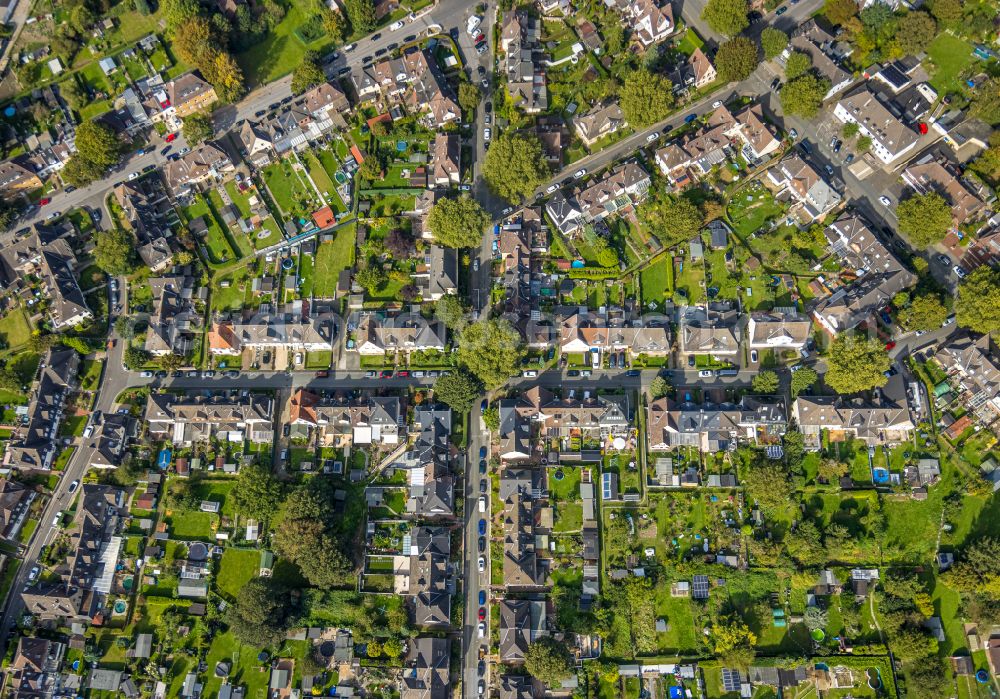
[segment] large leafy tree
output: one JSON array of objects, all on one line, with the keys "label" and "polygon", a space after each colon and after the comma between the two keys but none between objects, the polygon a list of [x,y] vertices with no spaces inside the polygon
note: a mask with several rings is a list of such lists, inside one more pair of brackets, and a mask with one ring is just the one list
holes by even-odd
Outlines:
[{"label": "large leafy tree", "polygon": [[450,330],[459,331],[468,323],[468,309],[459,295],[448,294],[441,297],[435,304],[435,314],[436,318],[442,321]]},{"label": "large leafy tree", "polygon": [[962,0],[934,0],[930,4],[930,10],[932,15],[940,22],[944,24],[953,26],[962,19],[963,11],[963,4]]},{"label": "large leafy tree", "polygon": [[758,65],[758,52],[757,47],[749,38],[737,36],[721,45],[716,54],[715,61],[717,70],[720,77],[727,82],[741,81],[751,74]]},{"label": "large leafy tree", "polygon": [[483,165],[483,176],[493,192],[510,203],[518,203],[521,199],[530,197],[538,187],[546,181],[549,175],[549,169],[539,140],[536,136],[507,132],[494,140],[486,155]]},{"label": "large leafy tree", "polygon": [[94,237],[95,243],[94,260],[98,267],[111,276],[118,276],[130,273],[134,268],[134,256],[135,244],[133,236],[122,229],[114,228],[109,230],[96,233]]},{"label": "large leafy tree", "polygon": [[832,24],[839,25],[843,25],[858,15],[858,4],[853,0],[826,0],[824,6],[823,13]]},{"label": "large leafy tree", "polygon": [[75,144],[79,155],[96,164],[105,167],[109,167],[117,162],[121,148],[121,143],[113,131],[105,125],[95,121],[87,121],[80,125],[76,130]]},{"label": "large leafy tree", "polygon": [[628,123],[634,128],[643,128],[666,118],[674,104],[671,80],[662,75],[645,70],[635,70],[628,74],[619,92],[619,105]]},{"label": "large leafy tree", "polygon": [[838,393],[849,394],[868,390],[885,385],[887,379],[883,372],[888,371],[891,363],[883,344],[874,338],[867,339],[844,333],[838,336],[831,345],[828,360],[828,368],[825,378],[825,383]]},{"label": "large leafy tree", "polygon": [[241,470],[232,491],[233,498],[237,511],[246,517],[263,521],[270,520],[277,510],[283,499],[283,489],[281,483],[277,480],[269,469],[257,463],[245,465]]},{"label": "large leafy tree", "polygon": [[795,115],[810,119],[816,116],[826,94],[830,87],[829,81],[812,74],[808,73],[786,83],[779,92],[782,109],[786,114]]},{"label": "large leafy tree", "polygon": [[1000,272],[984,264],[972,271],[959,286],[955,307],[956,321],[958,325],[981,333],[995,333],[1000,331]]},{"label": "large leafy tree", "polygon": [[976,91],[972,98],[970,109],[972,115],[992,125],[1000,124],[1000,78],[992,77],[985,81]]},{"label": "large leafy tree", "polygon": [[899,20],[896,30],[896,40],[905,54],[916,54],[925,50],[937,34],[937,24],[932,16],[926,12],[920,11],[906,12]]},{"label": "large leafy tree", "polygon": [[471,248],[480,246],[485,231],[490,222],[490,217],[476,201],[467,195],[457,198],[444,198],[435,203],[428,215],[427,224],[430,231],[441,245],[454,248]]},{"label": "large leafy tree", "polygon": [[803,366],[791,374],[790,385],[791,392],[793,397],[797,396],[798,394],[814,385],[818,379],[818,375],[816,371],[810,367]]},{"label": "large leafy tree", "polygon": [[779,462],[765,459],[756,455],[742,476],[743,484],[750,499],[756,502],[765,513],[778,513],[789,505],[791,483],[788,472],[784,465]]},{"label": "large leafy tree", "polygon": [[899,312],[899,319],[902,325],[910,330],[920,330],[929,331],[941,327],[948,315],[948,311],[941,299],[937,294],[930,293],[917,297],[906,307]]},{"label": "large leafy tree", "polygon": [[898,203],[896,212],[899,230],[906,235],[915,246],[925,247],[941,241],[952,224],[952,213],[948,203],[938,192],[929,192],[922,194],[916,194]]},{"label": "large leafy tree", "polygon": [[279,643],[284,639],[285,632],[292,622],[291,613],[293,608],[288,590],[280,583],[273,578],[256,577],[242,587],[235,602],[226,609],[226,620],[230,629],[239,640],[252,647],[263,648]]},{"label": "large leafy tree", "polygon": [[878,43],[889,39],[895,35],[898,19],[890,6],[882,2],[877,1],[868,5],[861,11],[859,16],[863,27]]},{"label": "large leafy tree", "polygon": [[490,390],[500,387],[512,376],[516,374],[525,353],[522,338],[516,329],[505,319],[491,319],[481,320],[466,327],[459,336],[458,357],[459,361],[481,380],[485,387]]},{"label": "large leafy tree", "polygon": [[767,27],[761,31],[760,38],[760,43],[765,59],[771,59],[779,55],[787,47],[789,39],[787,34],[779,29],[772,27]]},{"label": "large leafy tree", "polygon": [[326,81],[326,76],[320,64],[320,58],[319,54],[313,51],[307,51],[302,57],[299,63],[293,71],[291,87],[293,93],[300,94]]},{"label": "large leafy tree", "polygon": [[372,0],[345,0],[344,4],[351,23],[355,31],[362,33],[367,33],[373,30],[377,25],[377,19],[374,4]]},{"label": "large leafy tree", "polygon": [[571,676],[571,658],[568,650],[565,645],[551,636],[544,636],[537,639],[530,644],[527,651],[525,661],[525,667],[532,676],[552,688]]},{"label": "large leafy tree", "polygon": [[188,144],[193,145],[201,144],[212,137],[214,133],[214,128],[211,114],[207,112],[199,112],[186,117],[182,121],[182,130],[184,137]]},{"label": "large leafy tree", "polygon": [[785,75],[788,80],[792,80],[808,72],[812,67],[812,62],[810,56],[804,52],[796,51],[792,51],[787,59],[785,67]]},{"label": "large leafy tree", "polygon": [[470,82],[464,81],[459,84],[458,91],[458,101],[461,108],[466,111],[472,112],[477,108],[482,98],[482,94],[478,86]]},{"label": "large leafy tree", "polygon": [[676,196],[662,191],[652,195],[639,208],[639,218],[645,222],[656,237],[667,248],[692,239],[701,230],[703,217],[697,205],[685,196]]},{"label": "large leafy tree", "polygon": [[140,369],[150,360],[151,356],[149,352],[142,348],[130,345],[124,349],[122,361],[126,368],[133,371]]},{"label": "large leafy tree", "polygon": [[754,648],[757,642],[757,637],[741,619],[734,619],[727,622],[713,623],[711,630],[711,636],[714,646],[714,652],[725,664],[746,670],[752,662],[755,654]]},{"label": "large leafy tree", "polygon": [[752,387],[755,392],[763,394],[772,394],[776,392],[779,386],[779,380],[777,374],[772,370],[763,370],[753,377],[752,382]]},{"label": "large leafy tree", "polygon": [[459,369],[437,379],[434,385],[434,396],[457,412],[462,413],[468,412],[482,393],[483,389],[483,384],[476,376],[463,369]]},{"label": "large leafy tree", "polygon": [[748,3],[744,0],[708,0],[702,12],[701,16],[713,30],[721,34],[731,37],[738,34],[749,26],[748,13]]}]

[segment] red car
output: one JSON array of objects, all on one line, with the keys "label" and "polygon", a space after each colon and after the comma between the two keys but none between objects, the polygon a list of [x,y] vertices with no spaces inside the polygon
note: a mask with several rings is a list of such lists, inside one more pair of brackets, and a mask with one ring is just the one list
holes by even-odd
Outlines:
[{"label": "red car", "polygon": [[409,377],[410,373],[408,370],[402,370],[397,373],[397,377],[405,378]]},{"label": "red car", "polygon": [[50,198],[43,198],[39,200],[39,205],[42,206],[46,205],[50,203]]},{"label": "red car", "polygon": [[889,341],[885,346],[885,350],[888,351],[892,350],[896,347],[896,343],[893,341]]},{"label": "red car", "polygon": [[484,34],[480,33],[476,37],[474,41],[475,44],[477,44],[484,41],[486,39],[485,38]]},{"label": "red car", "polygon": [[174,141],[177,137],[177,133],[170,133],[165,136],[165,142],[170,143]]},{"label": "red car", "polygon": [[380,378],[391,378],[393,375],[393,371],[389,370],[383,370],[380,375]]},{"label": "red car", "polygon": [[484,607],[481,607],[478,613],[478,617],[479,621],[485,621],[486,611]]}]

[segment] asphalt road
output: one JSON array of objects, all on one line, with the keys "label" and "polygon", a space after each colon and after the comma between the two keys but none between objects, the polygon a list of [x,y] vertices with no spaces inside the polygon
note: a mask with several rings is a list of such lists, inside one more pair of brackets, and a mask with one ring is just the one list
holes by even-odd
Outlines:
[{"label": "asphalt road", "polygon": [[[479,467],[481,447],[487,449],[487,462],[489,457],[490,437],[483,424],[478,410],[474,408],[469,421],[470,436],[466,462],[464,489],[464,540],[465,552],[463,567],[465,620],[461,630],[463,653],[462,665],[464,696],[468,699],[478,696],[478,682],[482,680],[489,685],[489,663],[485,664],[485,673],[480,675],[478,665],[480,648],[489,646],[489,635],[491,606],[489,598],[491,569],[490,565],[491,499],[488,486],[485,498],[486,512],[479,512],[480,480],[489,478],[489,474],[481,474]],[[480,638],[478,632],[479,593],[484,590],[487,596],[486,615],[484,622],[485,638]],[[480,554],[478,546],[480,518],[487,521],[486,550]],[[485,572],[478,571],[478,560],[480,556],[485,560]]]}]

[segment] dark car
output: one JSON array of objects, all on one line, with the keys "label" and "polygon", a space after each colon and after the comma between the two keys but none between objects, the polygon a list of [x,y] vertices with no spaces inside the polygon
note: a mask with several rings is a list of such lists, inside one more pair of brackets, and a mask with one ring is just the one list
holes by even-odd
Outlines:
[{"label": "dark car", "polygon": [[399,44],[394,42],[390,44],[386,47],[388,51],[393,51],[399,48]]},{"label": "dark car", "polygon": [[479,450],[479,458],[483,459],[485,458],[487,454],[487,450],[486,446],[481,446]]},{"label": "dark car", "polygon": [[479,595],[479,602],[480,606],[485,605],[487,596],[485,590],[480,590]]},{"label": "dark car", "polygon": [[480,406],[481,412],[481,414],[485,413],[485,411],[488,407],[488,401],[487,399],[483,399]]},{"label": "dark car", "polygon": [[393,371],[389,370],[383,370],[380,374],[380,378],[391,378],[393,375]]},{"label": "dark car", "polygon": [[166,371],[156,371],[155,377],[160,379],[167,378],[168,375]]},{"label": "dark car", "polygon": [[288,437],[290,434],[291,425],[286,423],[283,427],[282,433],[284,437]]},{"label": "dark car", "polygon": [[483,675],[485,674],[486,664],[484,660],[480,660],[478,664],[478,669],[479,675]]},{"label": "dark car", "polygon": [[351,72],[351,68],[348,66],[344,66],[338,70],[338,75],[345,75]]},{"label": "dark car", "polygon": [[484,105],[484,110],[488,113],[492,111],[492,104],[489,100]]},{"label": "dark car", "polygon": [[480,76],[484,76],[486,75],[486,71],[485,67],[481,65],[477,67],[477,71]]},{"label": "dark car", "polygon": [[274,110],[278,109],[281,105],[281,103],[279,102],[273,102],[275,103],[271,103],[268,107],[268,109],[273,111]]},{"label": "dark car", "polygon": [[688,357],[687,366],[692,369],[695,365],[695,357],[692,355]]},{"label": "dark car", "polygon": [[480,553],[484,553],[486,549],[486,538],[482,535],[478,540],[478,549]]},{"label": "dark car", "polygon": [[380,39],[381,37],[381,33],[376,33],[370,37],[371,41],[376,41]]},{"label": "dark car", "polygon": [[183,372],[178,370],[179,371],[173,371],[171,375],[172,378],[178,378],[183,377]]},{"label": "dark car", "polygon": [[459,39],[460,33],[458,28],[457,27],[453,27],[450,31],[449,29],[449,34],[453,39],[457,41]]},{"label": "dark car", "polygon": [[485,479],[481,479],[480,484],[480,492],[482,493],[486,493],[487,491],[487,480]]},{"label": "dark car", "polygon": [[787,6],[780,6],[776,11],[776,16],[779,16],[783,14],[788,10]]},{"label": "dark car", "polygon": [[171,145],[167,145],[167,146],[162,149],[161,149],[160,153],[161,155],[165,155],[171,151],[172,147]]},{"label": "dark car", "polygon": [[487,463],[485,459],[481,459],[479,463],[479,470],[481,474],[485,474],[487,471]]},{"label": "dark car", "polygon": [[328,378],[329,374],[329,371],[325,370],[320,370],[322,371],[317,371],[315,375],[316,378]]},{"label": "dark car", "polygon": [[576,377],[580,375],[580,371],[573,369],[575,370],[570,370],[566,372],[568,377]]},{"label": "dark car", "polygon": [[478,525],[478,529],[480,536],[484,536],[486,533],[486,528],[487,524],[485,519],[480,519]]},{"label": "dark car", "polygon": [[375,57],[379,57],[387,53],[387,49],[386,48],[382,48],[375,51]]},{"label": "dark car", "polygon": [[777,89],[780,85],[780,78],[776,78],[771,82],[770,87],[771,91],[773,91]]},{"label": "dark car", "polygon": [[225,373],[225,377],[232,378],[238,378],[239,376],[239,371],[237,370],[230,370]]},{"label": "dark car", "polygon": [[407,43],[416,40],[417,36],[415,35],[409,35],[405,37],[403,41]]},{"label": "dark car", "polygon": [[631,369],[626,372],[626,376],[631,377],[637,377],[641,375],[641,374],[640,370],[632,369]]}]

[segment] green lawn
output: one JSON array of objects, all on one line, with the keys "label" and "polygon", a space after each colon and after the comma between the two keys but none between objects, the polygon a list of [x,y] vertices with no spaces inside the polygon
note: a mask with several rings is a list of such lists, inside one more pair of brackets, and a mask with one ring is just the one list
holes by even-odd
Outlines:
[{"label": "green lawn", "polygon": [[[261,230],[253,234],[253,244],[256,250],[261,250],[270,246],[276,244],[282,240],[280,229],[275,219],[271,215],[261,222]],[[267,231],[267,235],[262,237],[263,231]]]},{"label": "green lawn", "polygon": [[745,188],[738,193],[730,203],[727,213],[733,227],[736,232],[745,236],[756,231],[769,220],[780,216],[783,212],[783,207],[775,201],[770,192],[761,186],[757,189]]},{"label": "green lawn", "polygon": [[236,598],[243,586],[259,574],[260,550],[243,550],[231,548],[227,548],[223,554],[220,564],[219,572],[216,578],[216,585],[220,592],[232,599]]},{"label": "green lawn", "polygon": [[0,321],[0,344],[5,349],[17,349],[26,345],[31,338],[31,326],[26,316],[20,307],[13,307]]},{"label": "green lawn", "polygon": [[79,375],[81,389],[86,390],[94,390],[97,388],[100,378],[103,365],[103,361],[99,360],[84,360],[81,364]]},{"label": "green lawn", "polygon": [[276,203],[283,213],[294,216],[303,217],[312,212],[314,205],[315,193],[299,176],[293,169],[290,161],[286,160],[278,163],[274,163],[266,167],[263,172],[265,183]]},{"label": "green lawn", "polygon": [[105,273],[96,266],[92,264],[82,269],[79,275],[79,283],[82,290],[87,291],[105,283],[106,279]]},{"label": "green lawn", "polygon": [[928,60],[927,68],[931,75],[930,84],[943,96],[958,91],[960,84],[959,79],[964,70],[977,61],[972,54],[973,47],[970,43],[946,32],[941,32],[927,48]]},{"label": "green lawn", "polygon": [[[231,240],[236,246],[236,251],[241,258],[250,255],[252,251],[248,243],[243,235],[239,234],[231,237],[227,237],[227,240]],[[215,213],[220,213],[224,205],[220,194],[215,188],[209,191],[209,199],[212,208]],[[223,235],[228,231],[223,230]],[[222,230],[221,226],[225,224],[220,224],[220,230]]]},{"label": "green lawn", "polygon": [[316,154],[311,151],[306,151],[301,157],[302,162],[306,166],[313,181],[320,191],[326,196],[328,201],[339,202],[339,197],[336,193],[336,187],[333,180],[321,163]]},{"label": "green lawn", "polygon": [[640,275],[643,307],[646,308],[651,301],[661,305],[672,287],[673,265],[670,255],[664,255],[654,263],[643,269]]},{"label": "green lawn", "polygon": [[[213,669],[220,660],[226,660],[232,662],[232,669],[229,680],[235,684],[245,685],[247,697],[262,697],[267,694],[270,675],[257,659],[259,649],[241,644],[232,633],[227,631],[214,637],[208,651],[207,660],[208,666]],[[223,681],[209,671],[205,676],[204,697],[215,697]],[[169,696],[179,696],[178,692]]]},{"label": "green lawn", "polygon": [[342,270],[352,268],[354,264],[355,252],[355,225],[349,225],[335,231],[333,241],[320,243],[314,260],[313,279],[313,295],[319,298],[331,298],[335,295],[338,276]]},{"label": "green lawn", "polygon": [[314,370],[329,369],[332,361],[332,351],[306,352],[305,363],[305,368]]},{"label": "green lawn", "polygon": [[211,524],[215,515],[198,511],[186,511],[184,512],[175,512],[170,518],[170,534],[172,538],[188,540],[210,540],[213,536]]},{"label": "green lawn", "polygon": [[283,19],[263,40],[240,53],[236,54],[236,59],[243,71],[247,86],[251,90],[263,84],[271,82],[291,72],[300,62],[306,50],[321,50],[329,43],[324,32],[321,38],[306,45],[296,33],[297,29],[318,24],[307,0],[293,0],[289,2],[282,2],[287,11]]},{"label": "green lawn", "polygon": [[88,415],[70,415],[65,418],[60,426],[59,433],[62,436],[70,436],[74,437],[82,435],[84,429],[88,419]]},{"label": "green lawn", "polygon": [[202,196],[198,196],[192,205],[183,208],[183,212],[186,220],[190,221],[201,216],[208,227],[207,232],[197,240],[205,248],[210,262],[214,264],[219,264],[234,259],[234,253],[226,237],[211,211],[206,200]]}]

